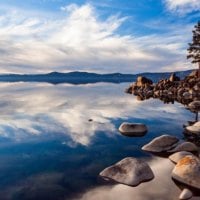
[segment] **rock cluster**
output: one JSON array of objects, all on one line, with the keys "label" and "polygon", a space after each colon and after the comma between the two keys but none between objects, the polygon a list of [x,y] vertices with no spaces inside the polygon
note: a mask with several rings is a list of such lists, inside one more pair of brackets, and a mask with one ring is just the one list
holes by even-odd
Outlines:
[{"label": "rock cluster", "polygon": [[195,152],[195,155],[198,151],[198,149],[196,145],[190,142],[181,141],[177,138],[173,136],[167,135],[163,135],[156,138],[155,138],[150,142],[142,147],[143,150],[148,151],[154,153],[159,153],[163,152],[168,153],[177,152],[169,156],[169,158],[175,165],[171,175],[174,180],[175,180],[183,186],[184,184],[184,188],[179,187],[182,189],[181,195],[180,193],[179,199],[184,200],[189,199],[193,197],[193,191],[200,190],[200,161],[199,157],[198,157],[191,153],[191,152]]},{"label": "rock cluster", "polygon": [[[175,165],[171,175],[173,179],[180,183],[182,191],[178,199],[189,199],[195,196],[195,191],[200,191],[200,160],[198,154],[199,149],[194,143],[187,141],[179,140],[177,137],[165,134],[155,138],[147,144],[142,147],[142,150],[163,156],[170,155],[169,158]],[[167,79],[161,80],[157,83],[153,83],[150,79],[141,76],[137,78],[137,82],[133,84],[125,91],[135,95],[142,100],[150,98],[158,98],[167,103],[176,101],[181,103],[187,105],[187,108],[196,113],[200,112],[200,77],[198,77],[198,71],[194,71],[182,80],[174,73]],[[136,186],[143,182],[152,180],[154,178],[154,174],[148,164],[136,158],[128,157],[105,169],[100,174],[100,176],[107,180],[111,180],[120,183],[131,186]],[[148,130],[145,124],[131,123],[124,122],[119,126],[119,132],[126,136],[143,136]],[[185,130],[195,135],[200,136],[200,122],[192,123],[185,127]]]},{"label": "rock cluster", "polygon": [[[142,150],[154,153],[175,153],[169,156],[169,158],[175,165],[175,166],[170,176],[178,183],[178,185],[182,191],[179,197],[180,200],[185,200],[190,199],[194,196],[197,191],[200,191],[200,160],[198,156],[194,156],[198,154],[198,149],[196,145],[190,142],[179,140],[177,137],[165,134],[155,138],[147,144],[142,147]],[[130,186],[136,186],[143,182],[151,181],[154,177],[154,174],[149,165],[145,162],[139,159],[131,157],[127,157],[113,165],[110,166],[103,170],[99,175],[106,180],[112,181]],[[129,132],[135,131],[133,125],[129,123],[124,123],[118,128],[122,131]],[[139,130],[146,126],[139,124]]]},{"label": "rock cluster", "polygon": [[198,77],[198,75],[197,71],[193,71],[190,75],[187,76],[182,80],[173,73],[169,78],[170,79],[163,79],[158,82],[159,83],[154,83],[149,79],[145,77],[138,77],[136,82],[131,85],[130,86],[130,87],[126,89],[126,92],[138,96],[140,100],[142,100],[150,98],[158,98],[162,100],[167,103],[177,101],[183,104],[187,105],[191,102],[195,100],[200,100],[200,77]]}]

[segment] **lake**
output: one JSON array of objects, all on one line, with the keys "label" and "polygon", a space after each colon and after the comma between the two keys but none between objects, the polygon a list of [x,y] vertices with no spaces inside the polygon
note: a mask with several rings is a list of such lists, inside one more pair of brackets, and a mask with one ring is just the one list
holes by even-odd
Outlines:
[{"label": "lake", "polygon": [[[140,101],[134,96],[123,92],[129,83],[114,84],[110,83],[102,83],[79,85],[61,84],[57,85],[53,85],[46,83],[20,83],[0,83],[0,90],[0,199],[5,200],[119,200],[150,200],[154,199],[159,200],[177,200],[181,190],[176,185],[171,178],[171,172],[174,165],[166,158],[160,158],[152,155],[141,150],[142,146],[154,138],[164,133],[177,136],[181,139],[183,138],[183,125],[188,121],[195,119],[195,115],[178,103],[172,104],[165,104],[159,100],[152,99],[145,101]],[[152,166],[156,178],[152,181],[140,184],[138,187],[130,187],[118,184],[108,184],[97,176],[103,169],[124,158],[131,156],[145,160]],[[146,136],[132,138],[121,135],[118,131],[119,124],[126,122],[137,122],[146,124],[149,130]]]}]

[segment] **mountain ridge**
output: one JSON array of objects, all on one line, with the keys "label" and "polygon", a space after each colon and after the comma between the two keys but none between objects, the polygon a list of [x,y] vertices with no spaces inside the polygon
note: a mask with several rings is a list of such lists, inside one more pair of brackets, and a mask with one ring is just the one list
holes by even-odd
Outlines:
[{"label": "mountain ridge", "polygon": [[118,73],[101,74],[86,72],[75,71],[71,72],[63,73],[54,71],[49,73],[43,74],[0,74],[0,82],[46,82],[54,84],[64,83],[79,84],[83,84],[101,82],[108,82],[117,83],[128,82],[132,82],[136,81],[137,77],[140,76],[144,76],[151,79],[155,82],[159,80],[164,78],[168,78],[171,74],[171,73],[175,73],[182,78],[184,77],[193,71],[194,70],[187,70],[187,71],[165,72],[155,72],[157,73],[147,72],[135,74],[126,74]]}]

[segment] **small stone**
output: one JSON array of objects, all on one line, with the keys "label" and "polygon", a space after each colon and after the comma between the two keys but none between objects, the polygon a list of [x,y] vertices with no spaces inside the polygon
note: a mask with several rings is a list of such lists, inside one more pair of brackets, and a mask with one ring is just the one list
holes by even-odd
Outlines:
[{"label": "small stone", "polygon": [[149,181],[153,179],[154,177],[154,175],[151,169],[147,163],[132,157],[127,157],[115,164],[103,170],[99,175],[107,180],[112,180],[117,182],[123,184],[131,186],[136,186],[143,182]]},{"label": "small stone", "polygon": [[193,156],[185,156],[185,157],[178,161],[178,162],[173,170],[172,175],[173,178],[178,181],[189,186],[193,187],[197,189],[200,189],[200,161],[197,157]]},{"label": "small stone", "polygon": [[189,189],[185,188],[181,193],[179,197],[180,200],[187,200],[193,197],[193,194]]},{"label": "small stone", "polygon": [[177,152],[169,156],[169,158],[172,162],[176,163],[184,157],[190,155],[194,155],[192,153],[185,151],[179,151],[181,152]]},{"label": "small stone", "polygon": [[145,135],[145,134],[148,130],[146,126],[146,125],[138,123],[127,123],[125,122],[121,124],[119,128],[119,130],[123,135],[130,136],[141,136]]},{"label": "small stone", "polygon": [[163,135],[161,136],[160,136],[156,138],[155,138],[149,143],[143,146],[142,149],[143,150],[151,152],[159,153],[160,152],[164,152],[169,150],[176,146],[179,140],[177,137],[168,135]]}]

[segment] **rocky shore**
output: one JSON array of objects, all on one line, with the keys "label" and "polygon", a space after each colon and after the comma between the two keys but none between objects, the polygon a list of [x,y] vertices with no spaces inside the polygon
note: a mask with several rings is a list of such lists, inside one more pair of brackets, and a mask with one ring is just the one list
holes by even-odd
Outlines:
[{"label": "rocky shore", "polygon": [[[126,92],[137,96],[139,100],[143,100],[151,98],[157,98],[167,103],[173,103],[176,101],[186,105],[190,111],[196,113],[196,121],[188,122],[188,124],[184,126],[184,132],[185,138],[181,139],[171,135],[165,134],[155,138],[151,141],[143,146],[142,150],[156,156],[164,157],[164,158],[168,157],[175,165],[171,173],[172,181],[180,188],[181,192],[179,196],[180,200],[190,199],[195,196],[199,196],[200,192],[200,155],[198,142],[200,138],[200,121],[198,121],[198,112],[200,112],[200,78],[198,75],[198,71],[196,70],[181,80],[174,72],[168,79],[163,79],[156,83],[149,79],[143,76],[139,76],[136,82],[130,85]],[[151,181],[155,177],[154,172],[147,163],[139,159],[132,157],[128,157],[106,168],[99,174],[104,180],[111,181],[134,187],[144,182]],[[148,131],[146,124],[124,122],[119,126],[119,131],[122,135],[130,137],[143,137]]]},{"label": "rocky shore", "polygon": [[140,76],[138,77],[136,82],[130,85],[126,90],[127,93],[133,94],[137,96],[139,100],[143,100],[151,98],[157,98],[165,102],[166,103],[172,103],[175,101],[179,102],[185,105],[187,105],[193,101],[198,100],[199,102],[200,98],[200,77],[198,77],[198,70],[194,70],[192,73],[187,76],[182,80],[174,73],[172,73],[170,77],[167,79],[163,79],[156,83],[153,83],[153,81],[145,77]]}]

